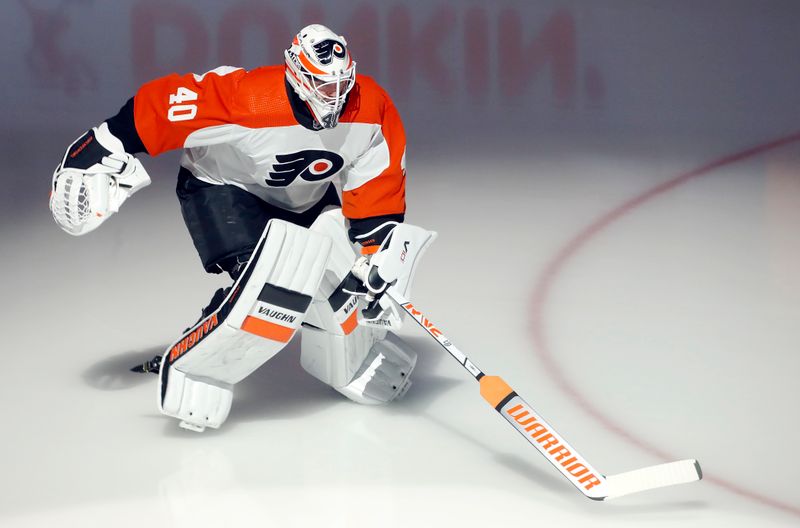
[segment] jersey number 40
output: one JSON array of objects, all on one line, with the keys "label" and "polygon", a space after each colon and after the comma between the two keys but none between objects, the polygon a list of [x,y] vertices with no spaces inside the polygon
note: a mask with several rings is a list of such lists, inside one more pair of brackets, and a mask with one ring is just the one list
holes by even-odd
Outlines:
[{"label": "jersey number 40", "polygon": [[196,101],[198,97],[197,93],[185,87],[179,87],[176,93],[169,96],[169,108],[167,116],[170,122],[187,121],[196,118],[198,108],[196,104],[183,104],[190,101]]}]

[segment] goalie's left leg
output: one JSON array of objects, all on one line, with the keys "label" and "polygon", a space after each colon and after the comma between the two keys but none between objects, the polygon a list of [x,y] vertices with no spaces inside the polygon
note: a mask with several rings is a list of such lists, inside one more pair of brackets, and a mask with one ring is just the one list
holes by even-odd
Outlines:
[{"label": "goalie's left leg", "polygon": [[307,314],[302,330],[301,351],[301,364],[305,370],[350,399],[359,403],[372,404],[386,403],[404,395],[411,385],[410,376],[416,364],[417,356],[414,350],[400,338],[387,329],[397,327],[400,319],[386,319],[381,327],[358,324],[359,299],[347,291],[354,291],[359,281],[349,272],[356,257],[347,239],[341,210],[333,210],[320,215],[310,229],[325,234],[334,241],[325,276]]}]

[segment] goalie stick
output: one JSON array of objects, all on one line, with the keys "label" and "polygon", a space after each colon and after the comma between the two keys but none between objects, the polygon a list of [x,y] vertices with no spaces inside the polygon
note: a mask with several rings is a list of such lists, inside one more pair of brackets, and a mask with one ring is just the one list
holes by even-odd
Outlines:
[{"label": "goalie stick", "polygon": [[406,312],[480,383],[480,395],[496,410],[563,475],[585,496],[594,500],[606,500],[656,488],[696,481],[702,479],[702,473],[698,462],[694,458],[652,466],[615,475],[604,475],[598,471],[560,436],[553,428],[500,377],[486,375],[462,352],[428,319],[410,302],[390,287],[385,293]]}]

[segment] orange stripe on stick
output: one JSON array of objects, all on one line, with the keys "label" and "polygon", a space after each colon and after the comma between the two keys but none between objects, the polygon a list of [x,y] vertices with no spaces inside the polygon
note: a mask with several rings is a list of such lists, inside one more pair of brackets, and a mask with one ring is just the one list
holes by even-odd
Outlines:
[{"label": "orange stripe on stick", "polygon": [[326,72],[318,68],[308,59],[303,51],[301,51],[298,56],[301,62],[311,73],[319,75],[326,75]]},{"label": "orange stripe on stick", "polygon": [[492,407],[496,408],[498,404],[514,391],[503,379],[498,376],[483,376],[480,380],[480,394]]},{"label": "orange stripe on stick", "polygon": [[290,340],[294,333],[295,329],[287,327],[266,321],[250,316],[248,316],[242,325],[241,329],[247,332],[272,340],[286,343]]}]

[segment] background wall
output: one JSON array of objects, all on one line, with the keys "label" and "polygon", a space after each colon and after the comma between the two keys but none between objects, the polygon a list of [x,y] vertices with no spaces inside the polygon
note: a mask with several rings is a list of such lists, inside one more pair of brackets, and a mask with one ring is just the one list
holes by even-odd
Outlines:
[{"label": "background wall", "polygon": [[[59,157],[56,147],[111,114],[146,80],[175,71],[203,72],[223,63],[250,67],[281,62],[283,49],[298,27],[311,21],[323,21],[348,37],[361,72],[375,76],[392,94],[406,121],[415,155],[435,155],[442,144],[472,144],[491,154],[492,148],[560,137],[614,133],[630,136],[652,133],[699,137],[733,134],[744,128],[768,134],[792,130],[797,121],[800,80],[796,59],[798,6],[790,0],[753,1],[743,0],[655,0],[447,2],[312,2],[143,0],[108,2],[93,0],[10,0],[4,4],[2,21],[3,125],[4,144],[24,147],[21,137],[36,137],[36,145],[53,145],[52,159]],[[12,179],[30,181],[21,173]]]},{"label": "background wall", "polygon": [[[406,122],[410,144],[409,159],[439,158],[459,148],[486,159],[518,154],[534,145],[573,148],[578,137],[590,144],[602,137],[638,138],[665,134],[687,143],[713,143],[721,137],[738,137],[743,129],[766,137],[795,129],[799,114],[800,72],[796,65],[798,5],[791,0],[752,1],[744,0],[655,0],[447,2],[317,2],[134,0],[107,2],[92,0],[10,0],[3,5],[0,36],[3,97],[0,133],[6,190],[0,199],[4,225],[31,210],[40,216],[45,183],[64,146],[85,129],[113,114],[146,80],[173,72],[202,72],[224,63],[252,67],[280,62],[285,45],[300,26],[313,20],[327,23],[348,37],[361,72],[375,76],[390,91]],[[164,167],[163,179],[171,180],[174,157]],[[501,166],[490,177],[504,178]]]}]

